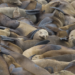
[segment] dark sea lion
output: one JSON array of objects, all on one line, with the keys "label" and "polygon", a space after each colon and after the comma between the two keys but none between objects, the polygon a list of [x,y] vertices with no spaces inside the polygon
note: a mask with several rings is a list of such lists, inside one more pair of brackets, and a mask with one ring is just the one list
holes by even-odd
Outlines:
[{"label": "dark sea lion", "polygon": [[[37,74],[42,75],[50,75],[50,73],[46,70],[33,63],[33,62],[24,56],[20,54],[10,51],[9,51],[6,49],[2,47],[1,46],[1,51],[2,53],[11,55],[15,60],[18,64],[19,64],[26,70],[32,73],[32,74],[39,75]],[[25,64],[26,64],[26,65],[25,66]]]}]

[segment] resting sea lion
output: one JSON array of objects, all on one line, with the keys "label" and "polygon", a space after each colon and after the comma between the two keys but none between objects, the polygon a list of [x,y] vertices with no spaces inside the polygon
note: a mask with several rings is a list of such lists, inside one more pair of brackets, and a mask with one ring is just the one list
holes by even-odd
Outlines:
[{"label": "resting sea lion", "polygon": [[[48,67],[52,67],[54,71],[54,73],[57,72],[62,71],[60,70],[64,70],[65,66],[66,67],[71,63],[73,62],[69,62],[59,61],[51,59],[39,59],[37,60],[32,60],[33,62],[40,66],[44,68]],[[51,74],[51,70],[48,69],[48,70]]]},{"label": "resting sea lion", "polygon": [[[48,36],[48,32],[44,29],[36,30],[38,29],[34,27],[25,23],[21,22],[20,23],[20,24],[17,28],[16,30],[18,30],[20,34],[20,35],[25,36],[27,36],[31,38],[31,39],[42,40],[46,39]],[[30,37],[29,34],[32,33],[32,35]]]},{"label": "resting sea lion", "polygon": [[41,54],[51,50],[60,50],[61,48],[62,47],[58,45],[48,44],[46,45],[41,45],[35,46],[24,51],[23,54],[25,56],[29,58],[30,57],[34,55]]},{"label": "resting sea lion", "polygon": [[14,3],[18,5],[21,5],[23,3],[19,0],[1,0],[0,3],[9,3],[13,4]]},{"label": "resting sea lion", "polygon": [[[39,75],[50,75],[50,73],[46,70],[40,67],[27,58],[24,56],[15,52],[9,51],[6,49],[2,47],[1,46],[1,51],[2,53],[11,55],[15,60],[18,64],[19,64],[26,70],[32,73],[32,74]],[[25,66],[25,64],[26,64],[26,65]]]},{"label": "resting sea lion", "polygon": [[19,21],[10,19],[10,18],[5,15],[0,13],[0,22],[1,26],[3,26],[15,29],[19,26]]},{"label": "resting sea lion", "polygon": [[18,74],[22,75],[29,74],[27,75],[32,75],[32,74],[25,70],[23,70],[23,69],[14,59],[14,58],[9,55],[7,55],[3,54],[3,56],[9,67],[9,70],[11,74],[19,75]]},{"label": "resting sea lion", "polygon": [[0,35],[6,36],[10,36],[10,32],[9,28],[7,28],[3,30],[1,28],[0,31]]},{"label": "resting sea lion", "polygon": [[[29,19],[34,22],[36,21],[36,16],[34,15],[39,13],[39,12],[38,8],[37,10],[27,10],[21,9],[17,7],[3,7],[1,8],[0,9],[1,10],[0,13],[1,13],[11,18],[24,17]],[[9,12],[8,13],[8,11],[9,11]]]},{"label": "resting sea lion", "polygon": [[8,67],[5,61],[1,55],[0,53],[0,75],[10,75],[8,68]]},{"label": "resting sea lion", "polygon": [[67,55],[63,55],[50,57],[44,58],[47,59],[54,59],[60,61],[64,61],[69,62],[73,60],[75,60],[75,54],[65,54]]},{"label": "resting sea lion", "polygon": [[51,50],[53,51],[49,51],[42,54],[33,56],[32,60],[33,58],[33,60],[47,58],[45,57],[50,57],[62,55],[71,54],[75,54],[74,52],[75,52],[74,50]]},{"label": "resting sea lion", "polygon": [[75,1],[72,1],[71,4],[74,8],[75,10]]}]

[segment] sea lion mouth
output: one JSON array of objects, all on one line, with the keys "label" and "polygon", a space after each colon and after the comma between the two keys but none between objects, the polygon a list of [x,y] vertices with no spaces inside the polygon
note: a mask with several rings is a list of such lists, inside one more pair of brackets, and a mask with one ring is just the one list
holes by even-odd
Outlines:
[{"label": "sea lion mouth", "polygon": [[59,39],[62,41],[68,41],[68,38],[66,37],[64,37]]}]

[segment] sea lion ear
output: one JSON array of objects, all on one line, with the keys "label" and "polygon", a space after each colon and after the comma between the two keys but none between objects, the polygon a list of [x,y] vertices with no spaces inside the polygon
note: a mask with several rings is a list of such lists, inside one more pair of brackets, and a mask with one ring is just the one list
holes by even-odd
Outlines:
[{"label": "sea lion ear", "polygon": [[18,7],[16,7],[16,8],[13,12],[13,13],[12,17],[15,18],[21,17],[20,16],[20,12]]},{"label": "sea lion ear", "polygon": [[32,10],[25,10],[26,14],[31,15],[39,14],[40,12],[40,10],[39,9],[36,9]]}]

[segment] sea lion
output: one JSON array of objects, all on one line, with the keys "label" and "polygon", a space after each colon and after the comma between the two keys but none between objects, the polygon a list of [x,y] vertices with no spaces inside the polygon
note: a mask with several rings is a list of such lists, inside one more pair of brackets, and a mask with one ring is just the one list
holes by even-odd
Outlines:
[{"label": "sea lion", "polygon": [[[17,7],[2,7],[2,8],[0,8],[1,11],[0,12],[1,13],[11,18],[16,18],[16,16],[15,15],[16,15],[16,12],[17,12],[17,15],[18,17],[24,17],[30,19],[32,21],[35,22],[37,18],[36,18],[35,14],[38,14],[39,13],[39,10],[37,9],[36,10],[25,10]],[[9,11],[9,12],[8,11]],[[15,12],[14,11],[15,11]],[[14,13],[13,12],[14,12]],[[14,15],[15,14],[15,15]],[[14,17],[13,17],[14,16]]]},{"label": "sea lion", "polygon": [[1,54],[0,55],[0,75],[10,75],[7,64],[6,63]]},{"label": "sea lion", "polygon": [[[50,75],[50,73],[46,70],[40,67],[27,58],[24,56],[15,52],[9,51],[6,49],[2,47],[1,46],[1,51],[2,53],[11,55],[15,60],[18,64],[19,64],[26,70],[32,73],[32,74],[39,75]],[[26,65],[25,66],[25,64],[26,64]]]},{"label": "sea lion", "polygon": [[32,74],[25,70],[23,70],[23,69],[14,59],[14,58],[9,55],[7,55],[3,54],[3,56],[9,67],[9,70],[11,74],[15,74],[18,75],[18,74],[22,75],[29,74],[27,75],[32,75]]},{"label": "sea lion", "polygon": [[45,57],[50,57],[62,55],[71,54],[75,54],[74,52],[75,52],[74,50],[51,50],[53,51],[49,51],[42,54],[33,56],[32,60],[33,58],[33,60],[47,58]]},{"label": "sea lion", "polygon": [[0,31],[0,35],[6,36],[10,36],[10,32],[9,28],[7,28],[3,30],[1,28]]},{"label": "sea lion", "polygon": [[75,46],[75,36],[74,32],[75,34],[75,30],[72,30],[69,35],[69,44],[70,42],[72,47]]},{"label": "sea lion", "polygon": [[23,55],[29,58],[30,57],[34,55],[41,54],[51,50],[60,50],[61,48],[62,47],[58,45],[48,44],[46,45],[40,45],[32,47],[28,49],[23,52]]},{"label": "sea lion", "polygon": [[1,13],[0,14],[0,22],[1,26],[3,26],[15,29],[19,26],[19,21],[10,19],[10,18],[5,15]]},{"label": "sea lion", "polygon": [[44,58],[47,59],[54,59],[60,61],[64,61],[69,62],[73,60],[75,60],[75,54],[65,54],[67,55],[63,55],[50,57]]},{"label": "sea lion", "polygon": [[13,4],[14,3],[20,6],[22,3],[20,0],[1,0],[0,3],[9,3]]},{"label": "sea lion", "polygon": [[72,1],[71,4],[74,8],[75,10],[75,1]]},{"label": "sea lion", "polygon": [[39,0],[37,1],[41,4],[47,4],[47,1],[45,0]]},{"label": "sea lion", "polygon": [[59,72],[54,73],[57,75],[73,75],[75,74],[71,72],[66,70],[62,70]]},{"label": "sea lion", "polygon": [[20,22],[20,24],[17,28],[16,30],[18,30],[21,36],[28,36],[29,38],[29,34],[32,33],[32,35],[30,37],[31,39],[42,40],[46,39],[48,36],[48,32],[44,29],[36,30],[38,29],[34,27],[23,22]]},{"label": "sea lion", "polygon": [[[51,59],[39,59],[37,60],[32,60],[33,62],[40,66],[44,68],[47,67],[52,67],[54,71],[55,72],[53,73],[58,72],[62,70],[64,70],[64,68],[68,66],[70,63],[75,62],[73,61],[69,62],[59,61]],[[48,70],[51,74],[51,70],[48,69]]]},{"label": "sea lion", "polygon": [[43,3],[42,7],[42,11],[46,10],[45,11],[45,13],[51,13],[55,10],[49,7],[55,7],[59,5],[61,3],[57,2],[49,2],[49,3],[44,5]]}]

